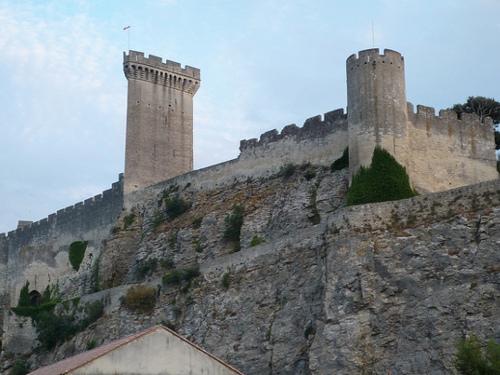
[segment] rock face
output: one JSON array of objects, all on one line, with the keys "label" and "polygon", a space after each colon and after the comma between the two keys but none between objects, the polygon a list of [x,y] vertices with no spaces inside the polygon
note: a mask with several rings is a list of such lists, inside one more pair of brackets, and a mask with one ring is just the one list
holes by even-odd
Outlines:
[{"label": "rock face", "polygon": [[[92,287],[81,297],[80,304],[101,299],[105,305],[105,315],[92,325],[49,353],[33,353],[28,360],[34,368],[84,350],[90,341],[101,344],[159,323],[167,325],[248,374],[382,374],[453,374],[453,358],[456,341],[468,334],[500,340],[500,183],[496,181],[400,201],[351,207],[345,207],[347,170],[332,172],[325,168],[305,166],[268,178],[236,183],[229,188],[197,190],[188,186],[170,186],[155,197],[143,201],[124,214],[106,241],[95,264],[101,291],[92,294]],[[146,313],[130,310],[119,300],[136,284],[152,286],[157,290],[155,308]],[[236,204],[244,207],[244,215],[239,252],[233,242],[224,239],[226,219]],[[173,219],[167,219],[165,197],[177,197],[191,204],[186,211]],[[200,274],[189,281],[162,282],[162,276],[199,266]]]}]

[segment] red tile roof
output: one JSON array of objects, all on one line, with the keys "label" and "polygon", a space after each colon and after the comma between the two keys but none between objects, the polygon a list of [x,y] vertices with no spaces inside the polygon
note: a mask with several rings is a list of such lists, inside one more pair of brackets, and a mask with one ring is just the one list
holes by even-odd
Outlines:
[{"label": "red tile roof", "polygon": [[137,333],[108,343],[102,346],[96,348],[65,359],[48,366],[43,367],[29,373],[28,375],[63,375],[77,369],[110,352],[135,340],[158,330],[164,330],[180,339],[210,357],[224,366],[235,372],[235,374],[244,375],[243,373],[203,349],[197,345],[191,342],[182,336],[164,326],[158,325]]}]

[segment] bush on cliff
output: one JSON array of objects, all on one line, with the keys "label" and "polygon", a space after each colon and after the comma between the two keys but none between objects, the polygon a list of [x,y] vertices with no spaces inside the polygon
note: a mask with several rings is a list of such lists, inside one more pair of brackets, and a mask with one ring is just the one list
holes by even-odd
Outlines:
[{"label": "bush on cliff", "polygon": [[500,344],[496,343],[492,340],[488,342],[484,351],[483,352],[481,342],[474,336],[460,341],[457,346],[457,351],[455,359],[455,366],[459,373],[463,375],[500,375]]},{"label": "bush on cliff", "polygon": [[347,205],[354,205],[403,199],[412,197],[418,194],[412,188],[410,184],[409,178],[404,167],[398,163],[394,157],[382,148],[376,147],[374,151],[370,167],[362,167],[353,178],[347,194]]},{"label": "bush on cliff", "polygon": [[184,200],[177,195],[173,196],[166,196],[165,201],[166,213],[169,219],[171,220],[181,215],[185,212],[191,207],[191,203]]},{"label": "bush on cliff", "polygon": [[243,222],[244,211],[243,207],[239,205],[235,205],[231,213],[225,217],[225,227],[223,237],[226,241],[232,242],[234,245],[234,251],[240,251],[240,243],[241,229]]},{"label": "bush on cliff", "polygon": [[18,359],[19,360],[16,360],[12,368],[9,373],[9,375],[25,375],[29,373],[30,372],[29,367],[26,361]]},{"label": "bush on cliff", "polygon": [[72,243],[71,244],[69,248],[69,260],[74,270],[78,271],[82,261],[84,257],[88,242],[86,241],[76,241]]},{"label": "bush on cliff", "polygon": [[142,313],[148,313],[152,312],[155,306],[156,302],[156,292],[155,288],[147,286],[142,285],[138,285],[128,289],[126,294],[122,302],[123,305],[130,310]]},{"label": "bush on cliff", "polygon": [[348,148],[345,148],[341,157],[332,163],[330,168],[332,172],[341,170],[348,167],[349,165],[349,153]]}]

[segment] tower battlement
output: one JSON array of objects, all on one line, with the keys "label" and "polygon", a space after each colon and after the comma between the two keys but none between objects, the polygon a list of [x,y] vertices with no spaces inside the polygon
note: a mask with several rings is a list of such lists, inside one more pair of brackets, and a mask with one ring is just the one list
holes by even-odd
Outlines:
[{"label": "tower battlement", "polygon": [[196,68],[189,66],[182,67],[180,63],[168,60],[163,62],[162,58],[152,55],[145,57],[143,52],[129,51],[129,54],[123,53],[123,65],[124,73],[127,79],[135,79],[152,82],[153,83],[170,87],[193,94],[194,95],[197,91],[200,85],[200,70]]},{"label": "tower battlement", "polygon": [[349,68],[353,69],[363,64],[376,63],[389,64],[400,64],[404,63],[404,58],[399,52],[389,49],[384,49],[381,55],[379,48],[373,48],[360,51],[356,54],[352,54],[347,58],[346,63]]}]

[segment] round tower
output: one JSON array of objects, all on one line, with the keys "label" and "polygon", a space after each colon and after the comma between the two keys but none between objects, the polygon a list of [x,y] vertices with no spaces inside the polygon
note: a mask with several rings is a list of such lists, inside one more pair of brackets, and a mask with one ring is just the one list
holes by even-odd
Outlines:
[{"label": "round tower", "polygon": [[378,49],[368,49],[352,55],[346,60],[347,78],[347,93],[349,140],[349,161],[351,178],[361,166],[366,166],[370,165],[375,146],[379,146],[388,151],[404,166],[408,166],[408,145],[407,105],[405,91],[404,58],[400,53],[387,49],[381,55]]}]

